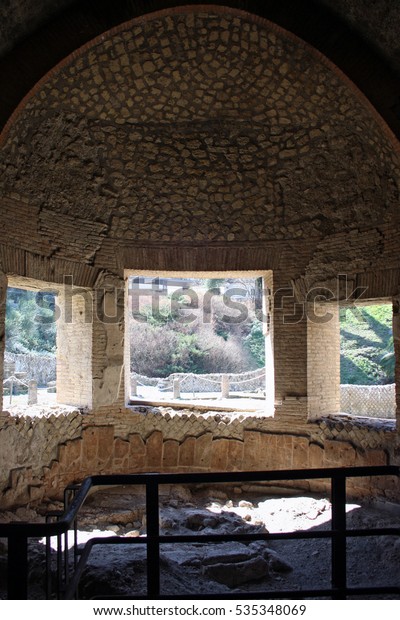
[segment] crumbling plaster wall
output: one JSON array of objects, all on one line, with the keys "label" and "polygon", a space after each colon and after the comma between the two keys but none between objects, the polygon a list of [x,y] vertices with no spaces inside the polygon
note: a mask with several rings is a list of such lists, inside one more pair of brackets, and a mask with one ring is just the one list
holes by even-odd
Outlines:
[{"label": "crumbling plaster wall", "polygon": [[[66,276],[92,294],[93,319],[89,326],[64,332],[67,339],[84,338],[85,346],[70,345],[86,361],[81,374],[86,398],[70,404],[86,406],[89,413],[73,417],[77,426],[26,417],[23,422],[4,414],[0,421],[0,445],[19,443],[19,449],[5,451],[0,484],[5,505],[56,495],[66,483],[94,472],[163,470],[168,471],[399,463],[398,433],[389,427],[367,429],[345,421],[308,422],[309,371],[307,302],[310,289],[328,286],[340,300],[349,294],[338,285],[338,274],[345,274],[351,289],[366,285],[370,297],[393,297],[399,294],[399,196],[400,164],[398,144],[365,99],[330,63],[302,42],[258,17],[225,9],[175,9],[125,24],[74,53],[39,83],[13,116],[1,137],[0,174],[3,239],[0,245],[0,265],[3,272],[61,284]],[[273,418],[188,414],[153,411],[138,413],[124,407],[124,319],[121,299],[115,304],[115,290],[123,287],[124,269],[195,271],[273,270],[274,290],[282,293],[274,301],[275,398],[283,402]],[[399,489],[389,487],[379,490],[393,497]],[[116,320],[107,321],[116,307]]]},{"label": "crumbling plaster wall", "polygon": [[[385,424],[367,428],[358,423],[342,420],[328,420],[309,425],[298,414],[298,408],[291,402],[292,413],[270,420],[254,414],[195,413],[187,410],[177,411],[149,408],[141,411],[109,408],[89,414],[73,411],[43,417],[11,416],[4,413],[0,416],[0,441],[2,448],[0,459],[0,506],[4,508],[62,497],[63,490],[68,483],[77,482],[94,473],[183,472],[229,471],[375,465],[384,465],[395,461],[398,448],[396,433]],[[359,497],[373,495],[390,500],[399,499],[399,481],[388,476],[377,479],[352,479],[348,486],[349,494]],[[330,488],[325,480],[295,483],[308,491],[325,491]]]}]

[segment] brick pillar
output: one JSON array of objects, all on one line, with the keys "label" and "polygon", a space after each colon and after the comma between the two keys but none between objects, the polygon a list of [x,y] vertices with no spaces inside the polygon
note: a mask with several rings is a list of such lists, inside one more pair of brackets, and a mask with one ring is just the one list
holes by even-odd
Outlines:
[{"label": "brick pillar", "polygon": [[124,406],[125,402],[124,359],[124,319],[125,289],[123,279],[108,273],[101,273],[97,281],[94,290],[94,312],[92,350],[93,374],[93,409],[104,406]]},{"label": "brick pillar", "polygon": [[60,315],[57,324],[57,402],[80,407],[91,407],[92,403],[92,340],[93,318],[93,295],[91,290],[75,286],[68,280],[60,289],[57,299],[57,303]]},{"label": "brick pillar", "polygon": [[[3,383],[4,367],[5,336],[5,323],[6,305],[6,301],[8,281],[6,275],[2,272],[0,272],[0,372],[1,388],[2,388]],[[0,412],[3,408],[3,390],[1,389],[0,396]]]},{"label": "brick pillar", "polygon": [[283,401],[284,407],[277,409],[277,413],[284,411],[286,397],[305,397],[307,393],[307,320],[304,305],[296,300],[291,284],[284,280],[279,281],[274,277],[273,337],[275,368],[275,397],[277,401]]},{"label": "brick pillar", "polygon": [[340,340],[339,307],[336,302],[330,303],[319,303],[309,304],[308,311],[308,338],[307,361],[308,393],[308,412],[309,418],[313,419],[326,415],[340,412]]},{"label": "brick pillar", "polygon": [[274,334],[273,315],[274,311],[273,300],[273,274],[270,270],[263,278],[263,327],[263,331],[265,339],[265,370],[266,374],[265,381],[265,410],[267,414],[273,414],[275,405],[275,374],[274,351]]},{"label": "brick pillar", "polygon": [[393,301],[393,323],[392,327],[393,331],[394,348],[395,358],[395,379],[396,401],[396,415],[398,423],[400,423],[400,295],[395,297]]}]

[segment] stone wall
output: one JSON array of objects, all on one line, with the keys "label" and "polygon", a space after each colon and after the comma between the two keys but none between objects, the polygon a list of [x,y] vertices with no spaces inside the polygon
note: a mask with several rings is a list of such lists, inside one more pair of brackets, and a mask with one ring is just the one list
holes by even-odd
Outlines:
[{"label": "stone wall", "polygon": [[[386,225],[397,212],[399,162],[390,140],[365,100],[335,71],[334,67],[299,40],[264,21],[247,14],[222,14],[182,8],[179,13],[140,20],[118,28],[104,40],[100,38],[56,68],[48,79],[41,82],[3,133],[0,167],[3,196],[15,203],[8,218],[5,208],[5,234],[19,248],[28,227],[15,227],[15,207],[20,218],[36,222],[29,245],[39,247],[45,255],[116,268],[121,250],[133,243],[261,241],[291,239],[320,239],[328,235],[343,234],[343,230]],[[330,189],[332,179],[340,179],[333,194]],[[110,248],[119,249],[111,264]],[[321,210],[329,213],[329,222],[321,215]]]},{"label": "stone wall", "polygon": [[[65,412],[44,417],[21,417],[1,416],[0,442],[3,447],[1,454],[0,505],[3,508],[37,502],[47,498],[60,498],[67,483],[80,481],[85,477],[94,473],[177,472],[240,471],[347,466],[384,465],[393,462],[396,440],[393,426],[371,428],[349,424],[346,430],[344,421],[332,420],[311,426],[299,421],[295,427],[291,418],[266,419],[256,415],[199,413],[148,408],[144,413],[134,409],[83,415],[76,411]],[[396,499],[400,490],[398,480],[386,477],[375,481],[368,479],[350,480],[348,488],[349,496],[373,495],[390,500]],[[319,481],[295,483],[304,490],[326,492],[329,488],[327,481]],[[282,484],[288,487],[294,484],[289,481]]]},{"label": "stone wall", "polygon": [[340,405],[341,411],[354,415],[376,418],[390,418],[395,419],[396,415],[395,388],[395,384],[370,386],[368,385],[343,385],[340,386]]},{"label": "stone wall", "polygon": [[[0,416],[0,439],[2,504],[9,505],[57,495],[66,483],[95,472],[253,469],[360,464],[399,463],[398,432],[393,421],[368,427],[346,418],[329,420],[326,415],[339,413],[335,320],[322,325],[308,321],[309,304],[314,299],[351,303],[361,297],[394,299],[394,333],[397,361],[400,355],[399,304],[399,226],[400,146],[368,101],[330,61],[299,39],[261,18],[225,7],[175,7],[121,25],[73,53],[47,75],[19,105],[0,137],[0,201],[2,236],[0,248],[0,364],[4,330],[4,295],[7,275],[30,278],[62,287],[59,297],[62,312],[58,332],[57,394],[60,401],[88,412],[82,415],[71,412],[62,419]],[[123,281],[132,270],[150,270],[151,274],[174,272],[191,275],[256,271],[270,274],[272,330],[266,335],[274,365],[272,393],[279,404],[273,417],[150,411],[141,414],[125,407],[125,383],[129,383],[124,320]],[[357,491],[400,497],[394,484],[368,483]],[[72,323],[66,319],[64,299],[72,286]],[[396,366],[396,385],[400,385],[400,364]]]},{"label": "stone wall", "polygon": [[33,380],[38,382],[39,386],[46,386],[49,381],[56,381],[56,356],[53,354],[18,354],[7,352],[5,354],[5,362],[12,362],[16,372],[26,372],[26,381]]},{"label": "stone wall", "polygon": [[1,490],[0,509],[12,505],[23,505],[42,498],[44,494],[51,496],[60,495],[63,482],[49,483],[48,489],[44,486],[46,473],[59,456],[60,445],[81,436],[83,418],[78,411],[70,411],[62,410],[49,410],[45,416],[38,415],[28,416],[12,416],[6,413],[0,414],[0,486]]},{"label": "stone wall", "polygon": [[61,316],[57,323],[57,402],[84,407],[92,406],[91,366],[92,362],[92,341],[93,307],[92,291],[82,288],[67,286],[61,288],[58,297],[58,303]]},{"label": "stone wall", "polygon": [[143,376],[136,373],[131,373],[131,380],[136,379],[139,386],[141,385],[157,387],[158,385],[160,391],[173,391],[173,384],[174,380],[178,380],[182,392],[194,392],[199,393],[214,392],[221,393],[221,385],[222,377],[226,376],[229,380],[229,392],[250,392],[265,391],[266,368],[260,368],[255,370],[239,373],[213,373],[205,374],[183,373],[174,373],[163,379]]},{"label": "stone wall", "polygon": [[318,418],[324,415],[338,412],[340,408],[340,342],[339,309],[337,304],[330,304],[308,303],[307,308],[307,360],[309,417]]}]

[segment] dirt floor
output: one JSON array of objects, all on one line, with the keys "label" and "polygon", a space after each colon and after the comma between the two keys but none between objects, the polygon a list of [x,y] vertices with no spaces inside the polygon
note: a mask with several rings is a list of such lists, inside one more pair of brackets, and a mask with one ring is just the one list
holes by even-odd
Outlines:
[{"label": "dirt floor", "polygon": [[[162,533],[167,535],[186,534],[199,536],[199,543],[162,544],[160,560],[162,594],[177,597],[185,595],[213,594],[222,599],[228,593],[240,594],[269,592],[272,598],[277,590],[298,590],[300,600],[303,589],[330,587],[331,571],[331,545],[327,539],[276,541],[201,543],[201,537],[208,534],[275,533],[302,530],[317,532],[331,528],[331,505],[327,498],[273,489],[263,492],[235,487],[212,489],[201,487],[192,488],[167,486],[161,490],[160,525]],[[94,546],[80,582],[79,598],[133,597],[146,595],[146,552],[143,544]],[[115,536],[128,540],[143,538],[147,529],[143,488],[119,487],[94,492],[86,501],[79,514],[79,543],[81,548],[89,538]],[[348,557],[348,582],[350,586],[372,585],[400,587],[400,536],[369,536],[365,538],[350,538],[347,543]],[[363,504],[347,504],[347,528],[400,527],[400,506]],[[44,598],[44,541],[34,541],[30,547],[30,598]],[[50,504],[35,511],[22,508],[13,513],[0,513],[0,522],[11,520],[41,520],[44,509],[60,508],[59,504]],[[5,584],[5,543],[0,541],[0,581]],[[376,596],[372,598],[400,598],[393,595]]]}]

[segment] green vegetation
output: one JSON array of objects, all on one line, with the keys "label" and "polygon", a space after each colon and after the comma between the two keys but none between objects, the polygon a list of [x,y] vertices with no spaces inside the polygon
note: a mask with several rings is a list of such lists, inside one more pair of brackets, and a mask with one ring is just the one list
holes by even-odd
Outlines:
[{"label": "green vegetation", "polygon": [[[261,323],[256,319],[254,297],[248,292],[255,290],[254,281],[211,279],[204,282],[190,281],[191,290],[195,293],[191,296],[183,294],[178,300],[180,309],[172,308],[171,297],[159,296],[156,300],[155,308],[151,306],[151,302],[145,295],[139,302],[141,319],[131,321],[130,331],[131,341],[131,370],[151,377],[165,377],[172,373],[179,372],[202,374],[221,372],[238,373],[262,367],[265,363],[265,344]],[[227,283],[244,291],[240,303],[224,301],[223,292]],[[206,295],[212,290],[213,296]],[[197,303],[191,303],[195,299]]]},{"label": "green vegetation", "polygon": [[379,305],[361,306],[357,308],[343,308],[340,312],[341,338],[341,384],[347,384],[372,385],[394,383],[394,361],[392,327],[392,308],[390,304]]},{"label": "green vegetation", "polygon": [[49,293],[44,294],[36,292],[13,288],[9,288],[7,293],[5,330],[6,340],[6,351],[13,353],[54,353],[56,349],[56,324],[54,319],[55,311],[55,296]]},{"label": "green vegetation", "polygon": [[258,367],[261,367],[265,365],[265,337],[263,333],[262,323],[255,321],[252,325],[250,332],[244,341],[245,344],[248,348],[252,354],[257,363]]}]

